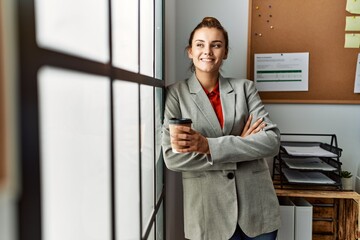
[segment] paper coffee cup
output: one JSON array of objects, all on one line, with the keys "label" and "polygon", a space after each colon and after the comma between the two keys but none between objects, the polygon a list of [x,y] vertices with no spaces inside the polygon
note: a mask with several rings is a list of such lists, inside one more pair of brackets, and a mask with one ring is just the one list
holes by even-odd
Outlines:
[{"label": "paper coffee cup", "polygon": [[[191,127],[192,121],[191,119],[187,118],[171,118],[170,120],[169,118],[169,123],[170,137],[172,140],[172,135],[175,134],[182,133],[182,131],[175,128],[175,126],[179,126],[179,125]],[[175,153],[180,153],[176,150],[179,149],[183,149],[187,147],[183,146],[182,146],[172,143],[171,142],[172,150]]]}]

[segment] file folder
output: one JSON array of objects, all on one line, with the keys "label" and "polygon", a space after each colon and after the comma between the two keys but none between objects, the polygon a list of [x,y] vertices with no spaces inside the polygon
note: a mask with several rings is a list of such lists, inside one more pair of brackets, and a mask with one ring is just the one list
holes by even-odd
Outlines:
[{"label": "file folder", "polygon": [[295,205],[295,240],[312,240],[312,227],[313,209],[312,205],[307,201],[303,198],[291,198],[291,200]]},{"label": "file folder", "polygon": [[295,222],[294,224],[295,218],[295,206],[293,202],[291,201],[289,197],[280,197],[282,196],[278,197],[280,206],[280,210],[281,226],[278,231],[277,240],[294,240],[295,232]]}]

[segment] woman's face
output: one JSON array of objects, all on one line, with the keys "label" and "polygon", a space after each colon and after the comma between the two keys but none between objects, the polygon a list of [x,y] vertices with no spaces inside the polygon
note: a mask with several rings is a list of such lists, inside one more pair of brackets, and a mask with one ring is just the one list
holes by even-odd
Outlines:
[{"label": "woman's face", "polygon": [[223,33],[219,30],[215,28],[201,28],[196,30],[193,37],[191,46],[188,50],[188,56],[193,62],[195,66],[196,72],[200,71],[206,73],[218,73],[222,63],[223,59],[227,59],[227,51],[225,45],[225,41]]}]

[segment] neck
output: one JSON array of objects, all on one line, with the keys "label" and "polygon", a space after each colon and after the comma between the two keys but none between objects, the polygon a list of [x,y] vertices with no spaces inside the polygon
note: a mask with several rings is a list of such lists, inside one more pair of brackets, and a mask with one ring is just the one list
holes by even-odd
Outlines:
[{"label": "neck", "polygon": [[197,78],[201,84],[207,91],[211,92],[215,87],[218,81],[219,75],[219,73],[218,72],[214,73],[209,73],[197,72],[195,73]]}]

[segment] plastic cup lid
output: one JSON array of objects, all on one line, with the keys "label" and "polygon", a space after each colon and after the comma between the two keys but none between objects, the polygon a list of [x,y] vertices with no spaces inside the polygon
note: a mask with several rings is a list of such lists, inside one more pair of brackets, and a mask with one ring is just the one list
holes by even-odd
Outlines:
[{"label": "plastic cup lid", "polygon": [[192,120],[188,118],[172,118],[170,119],[169,120],[169,124],[187,124],[192,123]]}]

